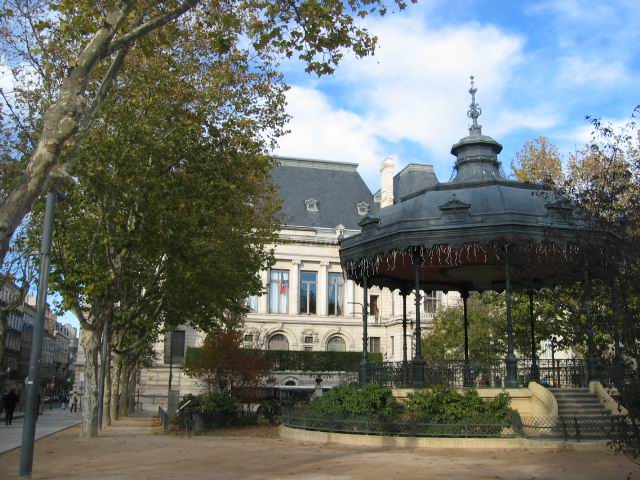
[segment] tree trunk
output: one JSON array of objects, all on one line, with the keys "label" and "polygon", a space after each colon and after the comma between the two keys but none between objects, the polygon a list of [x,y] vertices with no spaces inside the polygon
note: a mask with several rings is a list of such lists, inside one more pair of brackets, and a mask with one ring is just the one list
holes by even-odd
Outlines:
[{"label": "tree trunk", "polygon": [[107,359],[106,368],[105,391],[104,405],[103,408],[104,424],[111,426],[111,412],[110,408],[111,404],[112,388],[111,381],[112,383],[112,378],[111,373],[112,369],[111,360],[111,343],[107,347],[107,353],[106,357]]},{"label": "tree trunk", "polygon": [[101,328],[93,327],[97,329],[83,329],[82,336],[82,345],[84,349],[86,358],[85,371],[85,378],[81,417],[81,437],[95,437],[97,433],[98,407],[98,353],[100,349],[100,340]]},{"label": "tree trunk", "polygon": [[120,378],[121,380],[122,362],[122,357],[116,353],[114,356],[114,371],[112,377],[113,385],[111,391],[111,395],[110,416],[112,421],[118,420],[119,416],[118,407],[120,395],[121,385]]},{"label": "tree trunk", "polygon": [[125,362],[122,367],[121,372],[120,386],[121,390],[120,401],[120,409],[119,411],[120,417],[128,417],[129,383],[129,374],[130,368]]}]

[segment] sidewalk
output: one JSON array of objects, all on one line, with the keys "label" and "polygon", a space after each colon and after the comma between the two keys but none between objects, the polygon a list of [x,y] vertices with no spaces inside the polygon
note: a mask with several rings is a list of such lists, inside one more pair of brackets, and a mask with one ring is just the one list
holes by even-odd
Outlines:
[{"label": "sidewalk", "polygon": [[[35,438],[39,439],[80,423],[80,413],[70,413],[66,410],[55,409],[51,410],[45,409],[43,413],[39,416],[36,426],[36,431]],[[0,454],[14,449],[21,446],[23,425],[23,411],[19,414],[14,416],[13,424],[7,427],[4,423],[4,414],[0,425]]]}]

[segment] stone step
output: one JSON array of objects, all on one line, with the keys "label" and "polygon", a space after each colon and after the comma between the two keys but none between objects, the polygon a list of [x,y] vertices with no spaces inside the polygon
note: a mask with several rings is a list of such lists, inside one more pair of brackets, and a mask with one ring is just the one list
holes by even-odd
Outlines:
[{"label": "stone step", "polygon": [[602,405],[602,403],[597,400],[596,401],[584,400],[586,401],[581,400],[571,399],[556,399],[558,405],[573,405],[580,406],[584,405],[585,406]]}]

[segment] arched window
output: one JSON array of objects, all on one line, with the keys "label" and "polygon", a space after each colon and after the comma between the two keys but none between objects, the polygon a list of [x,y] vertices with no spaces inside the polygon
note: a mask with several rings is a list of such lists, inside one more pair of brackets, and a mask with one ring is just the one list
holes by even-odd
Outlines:
[{"label": "arched window", "polygon": [[289,343],[285,335],[281,334],[274,334],[270,339],[268,345],[268,350],[289,350]]},{"label": "arched window", "polygon": [[327,350],[330,351],[337,351],[342,352],[346,351],[346,343],[342,337],[338,336],[333,336],[328,340],[327,345]]},{"label": "arched window", "polygon": [[296,385],[295,381],[291,380],[289,380],[285,382],[285,386],[296,386]]}]

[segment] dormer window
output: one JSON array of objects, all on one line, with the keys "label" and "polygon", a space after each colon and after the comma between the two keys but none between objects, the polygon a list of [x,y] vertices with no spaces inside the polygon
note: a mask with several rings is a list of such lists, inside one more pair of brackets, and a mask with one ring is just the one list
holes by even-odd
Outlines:
[{"label": "dormer window", "polygon": [[358,214],[361,216],[366,216],[369,212],[369,204],[365,202],[358,202],[357,205]]},{"label": "dormer window", "polygon": [[305,203],[307,212],[318,212],[318,201],[312,198],[305,200]]}]

